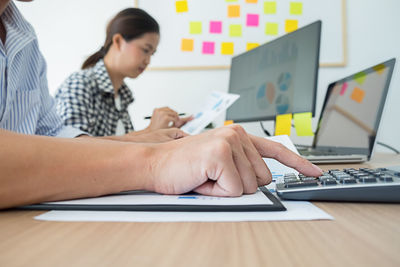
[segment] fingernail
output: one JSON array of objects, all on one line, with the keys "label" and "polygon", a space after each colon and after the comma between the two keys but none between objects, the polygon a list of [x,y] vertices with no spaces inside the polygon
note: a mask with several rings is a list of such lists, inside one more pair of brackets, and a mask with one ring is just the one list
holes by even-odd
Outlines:
[{"label": "fingernail", "polygon": [[319,172],[320,172],[321,175],[323,172],[323,170],[316,165],[314,164],[312,164],[314,169]]}]

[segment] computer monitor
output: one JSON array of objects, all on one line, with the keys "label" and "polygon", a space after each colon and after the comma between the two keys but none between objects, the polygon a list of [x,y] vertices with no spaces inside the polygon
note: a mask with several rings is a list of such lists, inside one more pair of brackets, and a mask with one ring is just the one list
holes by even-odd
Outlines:
[{"label": "computer monitor", "polygon": [[226,119],[237,122],[243,122],[273,120],[277,114],[311,112],[315,116],[315,108],[318,72],[321,28],[321,21],[317,21],[295,31],[232,58],[230,73],[229,93],[239,94],[240,98],[227,110]]}]

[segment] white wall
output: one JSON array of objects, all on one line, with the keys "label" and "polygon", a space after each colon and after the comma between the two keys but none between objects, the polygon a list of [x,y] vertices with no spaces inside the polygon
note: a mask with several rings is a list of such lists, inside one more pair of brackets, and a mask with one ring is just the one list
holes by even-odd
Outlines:
[{"label": "white wall", "polygon": [[[131,4],[134,0],[105,1],[93,0],[73,0],[68,1],[54,0],[39,0],[32,3],[18,3],[19,7],[34,26],[38,34],[43,53],[48,61],[48,75],[50,91],[54,92],[56,88],[68,74],[78,69],[84,57],[100,47],[103,41],[106,21],[119,10]],[[346,67],[334,68],[321,68],[319,74],[317,112],[318,118],[327,85],[331,82],[395,56],[400,61],[400,18],[398,14],[400,7],[400,0],[347,0],[348,63]],[[137,130],[143,128],[149,123],[142,118],[151,114],[153,108],[167,105],[181,112],[195,112],[197,107],[211,90],[228,90],[229,70],[214,70],[209,71],[148,71],[135,80],[127,80],[128,85],[133,89],[136,99],[130,110]],[[391,89],[378,140],[393,146],[400,150],[400,85],[400,69],[398,65],[393,74]],[[75,48],[77,42],[82,46],[73,58],[59,62],[64,49],[68,49],[69,45]],[[258,134],[262,134],[258,124],[249,123],[244,125],[248,131]],[[98,19],[101,15],[106,20],[102,25],[91,23],[91,17]],[[293,141],[299,143],[309,143],[311,138],[297,138]],[[86,22],[82,24],[78,16],[87,16]],[[224,119],[220,117],[218,124]],[[111,4],[118,2],[118,6]],[[98,4],[93,6],[94,1]],[[93,9],[91,12],[84,11]]]}]

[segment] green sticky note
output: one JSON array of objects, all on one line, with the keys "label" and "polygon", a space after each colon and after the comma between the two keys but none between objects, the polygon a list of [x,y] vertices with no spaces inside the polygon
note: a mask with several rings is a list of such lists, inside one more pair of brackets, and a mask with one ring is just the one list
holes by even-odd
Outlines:
[{"label": "green sticky note", "polygon": [[283,114],[281,115],[277,115],[275,121],[275,135],[286,135],[290,136],[291,130],[291,128],[292,114]]},{"label": "green sticky note", "polygon": [[225,0],[225,2],[237,2],[239,0]]},{"label": "green sticky note", "polygon": [[202,32],[202,23],[200,22],[190,22],[190,34],[201,34]]},{"label": "green sticky note", "polygon": [[363,84],[366,78],[366,73],[364,72],[360,72],[354,75],[354,80],[358,82],[361,86]]},{"label": "green sticky note", "polygon": [[242,36],[242,26],[238,24],[232,24],[234,25],[230,25],[229,29],[229,33],[230,37],[238,37]]},{"label": "green sticky note", "polygon": [[294,114],[294,123],[297,135],[300,136],[312,136],[314,135],[312,129],[312,113],[310,112],[306,112],[304,113],[300,113]]},{"label": "green sticky note", "polygon": [[303,10],[303,6],[301,2],[291,2],[290,5],[290,14],[293,15],[301,15]]},{"label": "green sticky note", "polygon": [[264,2],[264,14],[276,14],[277,6],[275,1],[268,1]]},{"label": "green sticky note", "polygon": [[265,34],[268,35],[278,35],[278,23],[266,23]]}]

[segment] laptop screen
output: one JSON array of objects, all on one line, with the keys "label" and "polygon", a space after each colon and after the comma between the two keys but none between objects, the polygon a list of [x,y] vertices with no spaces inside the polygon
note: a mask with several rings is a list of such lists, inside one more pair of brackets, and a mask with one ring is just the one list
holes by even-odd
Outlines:
[{"label": "laptop screen", "polygon": [[343,152],[349,152],[370,155],[375,141],[385,102],[391,77],[393,70],[395,59],[387,61],[333,83],[329,85],[324,104],[321,114],[314,142],[314,146],[321,148],[334,148]]}]

